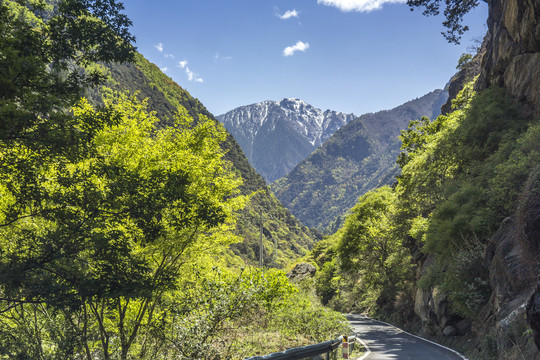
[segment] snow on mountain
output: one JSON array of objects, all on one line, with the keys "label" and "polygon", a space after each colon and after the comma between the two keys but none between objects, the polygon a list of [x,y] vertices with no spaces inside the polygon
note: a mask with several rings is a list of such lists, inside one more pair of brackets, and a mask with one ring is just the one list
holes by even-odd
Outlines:
[{"label": "snow on mountain", "polygon": [[279,101],[266,101],[237,108],[217,117],[235,138],[242,148],[254,168],[265,177],[266,181],[271,182],[285,175],[297,164],[310,154],[341,127],[357,117],[353,114],[347,114],[335,111],[318,109],[299,99],[291,98],[285,98]]}]

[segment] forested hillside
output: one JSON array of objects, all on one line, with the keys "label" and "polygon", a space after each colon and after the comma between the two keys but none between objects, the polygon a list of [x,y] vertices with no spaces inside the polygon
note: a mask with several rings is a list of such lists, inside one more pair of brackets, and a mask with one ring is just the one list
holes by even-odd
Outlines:
[{"label": "forested hillside", "polygon": [[[310,230],[293,217],[290,213],[275,197],[269,190],[261,176],[251,167],[240,147],[231,135],[227,134],[227,139],[222,145],[225,152],[225,159],[231,162],[243,181],[240,187],[242,193],[246,195],[256,193],[240,217],[237,226],[237,231],[243,242],[231,245],[232,252],[239,257],[247,264],[257,264],[259,256],[260,230],[260,213],[263,213],[263,228],[264,262],[269,266],[281,268],[291,260],[306,253],[318,238],[317,233]],[[126,90],[138,94],[138,98],[143,99],[147,98],[149,109],[156,112],[156,116],[160,119],[159,126],[164,127],[172,125],[175,112],[178,107],[184,107],[192,117],[196,119],[201,115],[206,116],[217,122],[202,104],[141,55],[136,53],[134,64],[117,64],[109,65],[111,79],[109,86],[117,91]],[[100,95],[94,91],[93,95],[99,103]],[[239,261],[231,258],[230,261]]]},{"label": "forested hillside", "polygon": [[[445,341],[453,339],[453,343],[475,359],[534,359],[538,354],[525,315],[525,308],[537,277],[538,231],[540,220],[538,209],[538,194],[540,159],[540,119],[522,112],[517,102],[501,87],[480,88],[474,79],[467,83],[451,104],[451,111],[434,119],[424,119],[410,122],[408,129],[401,132],[401,151],[397,159],[401,172],[394,187],[380,187],[362,196],[337,232],[315,246],[308,258],[320,268],[315,285],[323,303],[341,311],[363,311]],[[534,298],[527,305],[527,309],[535,309]]]},{"label": "forested hillside", "polygon": [[[280,252],[273,264],[279,267],[311,245],[305,230],[262,187],[240,152],[225,129],[205,111],[203,106],[135,52],[129,30],[130,20],[122,13],[123,5],[114,1],[61,0],[57,1],[1,1],[0,5],[0,359],[230,359],[320,341],[348,331],[341,315],[322,307],[303,290],[290,283],[283,271],[258,269],[243,265],[250,262],[250,233],[260,224],[246,224],[263,210],[265,237],[280,236]],[[233,254],[230,245],[240,242],[238,255]],[[264,190],[253,196],[252,189]]]},{"label": "forested hillside", "polygon": [[447,98],[447,93],[441,89],[390,110],[363,115],[341,128],[319,148],[297,166],[286,176],[272,184],[272,189],[283,204],[297,217],[308,226],[332,232],[336,230],[342,222],[342,218],[362,194],[379,186],[392,184],[398,172],[395,161],[400,145],[398,137],[400,130],[404,129],[411,120],[419,119],[423,116],[434,117],[440,113],[440,108]]},{"label": "forested hillside", "polygon": [[[400,134],[401,150],[397,157],[400,173],[395,184],[374,189],[360,198],[337,232],[318,243],[306,259],[318,266],[315,287],[323,303],[341,311],[366,312],[457,348],[471,359],[490,360],[540,359],[540,286],[538,282],[540,250],[540,81],[540,48],[537,36],[540,22],[537,2],[508,0],[489,1],[488,32],[478,54],[464,54],[458,64],[459,71],[450,85],[452,99],[444,107],[444,114],[434,118],[414,121]],[[445,35],[449,41],[458,42],[464,30],[461,17],[472,8],[457,1],[449,1],[445,12],[448,31]],[[426,14],[437,14],[440,9],[438,0],[408,1],[411,6],[425,6]]]}]

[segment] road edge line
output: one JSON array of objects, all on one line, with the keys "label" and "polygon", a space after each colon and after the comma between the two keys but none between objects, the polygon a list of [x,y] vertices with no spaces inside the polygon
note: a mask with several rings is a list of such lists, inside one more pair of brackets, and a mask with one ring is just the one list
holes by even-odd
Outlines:
[{"label": "road edge line", "polygon": [[366,349],[366,353],[361,357],[356,360],[363,360],[367,358],[371,353],[371,351],[367,343],[357,336],[356,338],[357,342],[358,340],[362,346]]},{"label": "road edge line", "polygon": [[392,327],[406,334],[419,339],[448,350],[462,358],[464,360],[470,360],[462,354],[455,350],[435,342],[416,335],[410,333],[391,324],[379,320],[368,318],[368,319],[387,325]]}]

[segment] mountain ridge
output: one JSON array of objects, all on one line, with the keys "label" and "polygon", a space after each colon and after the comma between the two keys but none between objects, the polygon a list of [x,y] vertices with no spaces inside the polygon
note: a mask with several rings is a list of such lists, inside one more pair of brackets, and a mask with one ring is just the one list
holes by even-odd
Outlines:
[{"label": "mountain ridge", "polygon": [[252,165],[267,181],[271,182],[285,175],[297,164],[311,153],[341,127],[354,119],[357,115],[330,110],[321,110],[297,98],[284,98],[278,101],[268,100],[239,107],[216,117],[233,136],[241,147]]},{"label": "mountain ridge", "polygon": [[398,173],[395,161],[400,148],[400,142],[398,138],[400,131],[407,128],[409,121],[426,116],[433,118],[439,114],[441,105],[446,101],[448,94],[443,90],[436,90],[419,98],[414,99],[393,109],[362,115],[341,128],[320,147],[300,163],[287,175],[273,183],[271,187],[279,200],[301,221],[308,226],[323,230],[330,226],[335,230],[339,227],[340,219],[356,202],[359,196],[376,187],[391,184]]}]

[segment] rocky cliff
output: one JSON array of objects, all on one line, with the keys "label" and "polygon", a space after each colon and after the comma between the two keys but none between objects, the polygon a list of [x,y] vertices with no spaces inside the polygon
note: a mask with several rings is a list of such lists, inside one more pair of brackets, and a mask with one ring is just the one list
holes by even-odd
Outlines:
[{"label": "rocky cliff", "polygon": [[[504,220],[500,227],[490,238],[486,246],[484,265],[489,274],[489,284],[491,295],[488,302],[482,309],[475,324],[470,320],[451,313],[445,293],[438,286],[427,291],[416,290],[414,310],[421,321],[423,334],[437,337],[444,342],[449,341],[455,346],[466,352],[471,359],[498,359],[502,360],[517,359],[540,359],[540,353],[535,343],[540,344],[540,282],[537,286],[538,262],[540,255],[540,169],[536,169],[529,178],[521,195],[516,213]],[[418,276],[432,265],[434,258],[429,256],[422,260],[418,272]]]},{"label": "rocky cliff", "polygon": [[[469,351],[471,358],[484,359],[540,359],[540,283],[538,283],[540,252],[540,168],[531,173],[523,190],[515,213],[503,221],[500,227],[489,239],[485,251],[484,265],[489,275],[490,299],[481,311],[478,322],[474,324],[467,320],[449,313],[445,295],[436,287],[428,291],[416,290],[414,310],[422,323],[424,332],[447,337],[458,335],[470,336],[470,341],[455,344]],[[488,30],[481,53],[481,66],[479,56],[472,66],[463,70],[454,77],[450,86],[459,90],[462,86],[465,78],[470,78],[479,70],[479,75],[475,88],[479,91],[495,86],[501,87],[519,103],[522,113],[527,121],[537,121],[540,117],[540,0],[488,0],[489,7]],[[417,278],[429,268],[433,259],[429,256],[419,261]],[[537,147],[540,152],[540,138]],[[449,111],[448,105],[443,111]]]},{"label": "rocky cliff", "polygon": [[483,58],[481,74],[477,84],[477,89],[483,89],[493,85],[501,86],[517,100],[521,103],[525,114],[532,117],[540,117],[540,0],[489,0],[487,50]]}]

